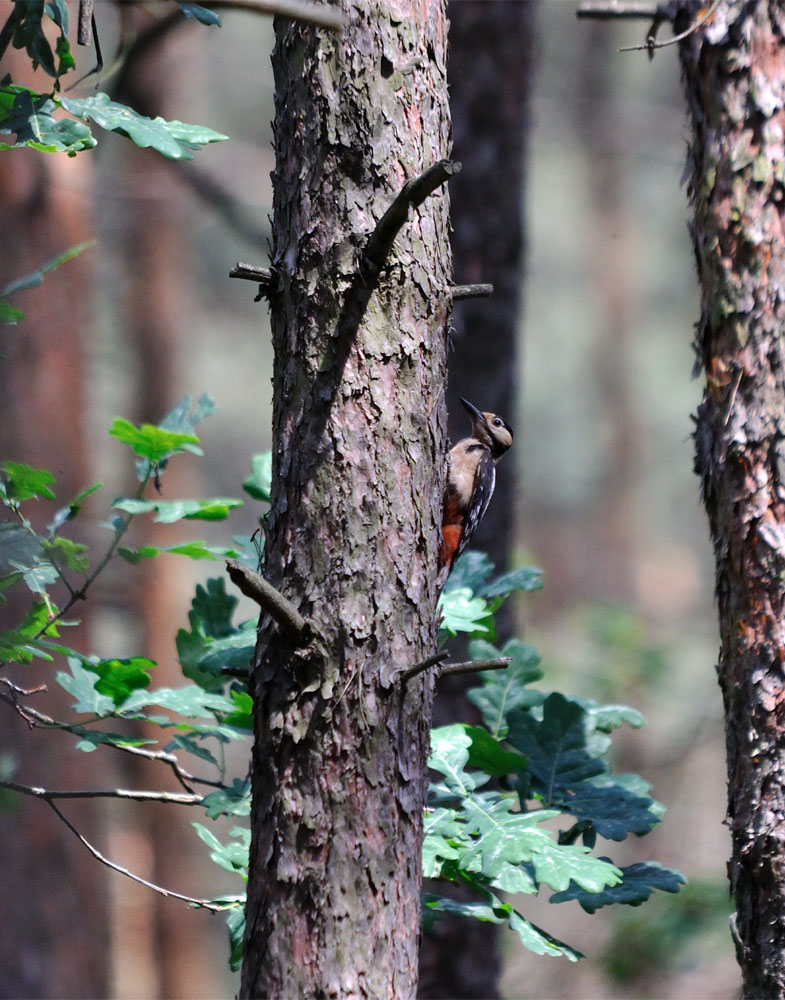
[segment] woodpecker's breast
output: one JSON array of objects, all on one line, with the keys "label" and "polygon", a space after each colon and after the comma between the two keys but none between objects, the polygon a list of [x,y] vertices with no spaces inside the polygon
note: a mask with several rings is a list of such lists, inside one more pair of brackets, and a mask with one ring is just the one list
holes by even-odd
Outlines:
[{"label": "woodpecker's breast", "polygon": [[448,486],[445,507],[457,507],[457,511],[463,514],[467,511],[474,491],[478,468],[483,457],[489,453],[488,448],[475,439],[464,439],[455,446],[450,452],[450,467],[448,477]]}]

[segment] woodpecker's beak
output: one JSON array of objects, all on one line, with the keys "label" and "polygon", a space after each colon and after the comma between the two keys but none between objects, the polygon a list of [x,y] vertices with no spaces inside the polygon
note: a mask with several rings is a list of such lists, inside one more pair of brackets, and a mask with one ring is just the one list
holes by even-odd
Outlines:
[{"label": "woodpecker's beak", "polygon": [[460,401],[463,406],[471,416],[474,421],[478,421],[485,424],[485,419],[482,413],[472,404],[462,397]]}]

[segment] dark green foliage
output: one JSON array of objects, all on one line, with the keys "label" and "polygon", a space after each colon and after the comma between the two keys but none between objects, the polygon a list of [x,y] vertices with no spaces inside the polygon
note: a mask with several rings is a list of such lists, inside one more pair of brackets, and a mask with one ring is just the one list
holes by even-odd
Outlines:
[{"label": "dark green foliage", "polygon": [[[526,947],[538,954],[563,955],[575,961],[580,954],[530,922],[512,900],[502,900],[500,893],[525,895],[551,889],[553,903],[576,899],[589,912],[614,902],[638,906],[656,889],[675,893],[684,880],[679,873],[653,862],[617,868],[609,858],[593,854],[599,838],[620,842],[630,834],[643,835],[661,820],[663,808],[648,796],[649,786],[636,775],[611,776],[605,756],[612,742],[608,734],[623,724],[638,728],[644,721],[636,710],[534,691],[528,685],[541,679],[540,658],[534,648],[514,638],[500,650],[484,639],[469,644],[472,659],[512,658],[506,670],[481,673],[481,686],[470,690],[468,697],[482,712],[483,726],[454,725],[433,731],[430,767],[441,776],[430,785],[423,859],[425,877],[471,888],[478,901],[457,901],[434,893],[424,897],[426,927],[443,911],[509,925]],[[453,613],[455,594],[466,604],[506,593],[510,581],[527,590],[540,576],[535,570],[518,571],[489,583],[493,567],[486,558],[468,553],[456,584],[442,599],[451,623],[475,633],[481,609],[460,618]],[[555,834],[552,820],[567,819],[567,828]]]},{"label": "dark green foliage", "polygon": [[[532,952],[577,959],[580,953],[528,919],[519,900],[547,890],[553,902],[577,900],[588,913],[612,903],[639,905],[657,889],[675,893],[683,880],[678,873],[650,861],[621,868],[596,850],[599,840],[618,841],[648,832],[661,818],[662,808],[650,798],[648,785],[636,775],[611,775],[606,758],[613,731],[622,725],[639,727],[644,721],[633,709],[538,691],[530,686],[544,677],[536,649],[515,638],[499,649],[493,643],[493,612],[513,589],[528,591],[540,585],[541,573],[526,567],[493,579],[493,565],[481,554],[465,553],[441,602],[442,638],[460,631],[482,636],[469,644],[472,659],[510,658],[507,669],[484,672],[468,698],[481,712],[483,725],[456,724],[433,731],[430,765],[435,774],[424,819],[423,872],[432,881],[469,887],[475,899],[465,902],[434,891],[424,898],[425,927],[446,911],[508,926]],[[184,676],[193,682],[177,688],[151,688],[155,664],[143,656],[101,658],[83,655],[61,644],[59,630],[69,624],[65,613],[83,596],[115,555],[132,564],[167,553],[201,559],[237,553],[199,541],[131,548],[120,544],[132,518],[149,513],[165,524],[182,518],[223,519],[240,500],[167,500],[143,495],[165,473],[170,459],[184,453],[201,454],[193,426],[215,408],[207,395],[194,408],[187,397],[156,427],[115,419],[110,432],[134,454],[140,483],[136,496],[113,501],[112,541],[98,557],[61,533],[100,484],[92,486],[56,510],[44,536],[37,534],[25,514],[28,505],[56,503],[53,474],[8,459],[0,465],[0,501],[15,519],[0,525],[0,590],[25,582],[34,595],[25,619],[0,637],[0,662],[66,657],[67,669],[57,670],[53,679],[72,696],[75,719],[55,720],[39,715],[39,724],[71,733],[84,753],[101,748],[162,756],[188,787],[208,785],[208,794],[197,800],[208,820],[231,817],[244,825],[251,811],[248,779],[226,772],[226,744],[248,738],[253,728],[253,701],[245,685],[233,677],[250,666],[256,641],[256,621],[234,623],[238,601],[221,576],[197,587],[188,616],[189,628],[179,630],[175,642]],[[193,824],[215,864],[246,879],[249,836],[247,825],[235,826],[225,841],[199,822]],[[226,910],[233,968],[240,962],[244,922],[242,893],[193,902]],[[270,456],[255,456],[244,488],[256,501],[269,501]],[[257,564],[261,553],[255,539],[241,540],[249,563]],[[140,721],[159,736],[139,738],[135,729]],[[62,611],[54,603],[54,584],[65,592]],[[196,775],[183,767],[188,758]]]},{"label": "dark green foliage", "polygon": [[588,893],[572,882],[570,888],[555,894],[550,899],[550,903],[558,903],[570,900],[577,900],[586,912],[591,913],[604,906],[616,903],[638,906],[647,901],[655,889],[676,894],[684,883],[684,878],[677,871],[664,867],[656,862],[644,862],[622,868],[623,882],[596,893]]},{"label": "dark green foliage", "polygon": [[180,629],[176,638],[178,655],[184,675],[209,691],[221,690],[226,682],[226,676],[220,669],[224,666],[243,668],[250,664],[256,640],[256,626],[254,621],[246,622],[239,626],[232,624],[232,616],[238,600],[225,592],[225,582],[223,578],[207,580],[206,587],[198,585],[189,616],[191,630]]},{"label": "dark green foliage", "polygon": [[[16,0],[3,29],[15,48],[26,50],[34,68],[39,66],[54,80],[51,93],[40,94],[29,88],[14,84],[7,75],[0,84],[0,134],[16,135],[15,141],[0,143],[0,151],[26,146],[46,152],[65,152],[70,156],[95,146],[97,142],[85,122],[92,121],[104,130],[124,135],[141,148],[151,148],[173,160],[191,160],[194,150],[228,137],[208,128],[160,118],[151,119],[99,92],[83,98],[61,96],[61,78],[76,68],[68,39],[69,27],[67,0]],[[179,5],[187,16],[204,24],[221,26],[219,15],[196,3],[183,2]],[[6,303],[0,302],[0,321],[11,322],[23,317]],[[44,27],[47,19],[55,24],[59,32],[53,49]],[[79,120],[59,115],[63,110]]]}]

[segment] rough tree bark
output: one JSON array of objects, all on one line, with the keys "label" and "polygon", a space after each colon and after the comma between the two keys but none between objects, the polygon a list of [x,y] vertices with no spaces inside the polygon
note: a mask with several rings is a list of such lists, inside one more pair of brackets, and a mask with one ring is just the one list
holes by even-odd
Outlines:
[{"label": "rough tree bark", "polygon": [[[785,996],[785,790],[782,785],[785,762],[785,340],[785,243],[783,236],[785,158],[785,8],[775,0],[729,1],[718,4],[709,21],[679,44],[693,132],[689,158],[690,193],[694,208],[692,231],[702,292],[702,307],[696,343],[699,364],[706,373],[706,387],[696,420],[696,463],[714,544],[721,642],[719,678],[725,702],[729,788],[728,817],[733,844],[729,875],[736,902],[734,934],[747,997]],[[676,4],[675,31],[685,30],[695,18],[696,5]]]},{"label": "rough tree bark", "polygon": [[281,286],[271,299],[274,346],[273,490],[264,575],[300,609],[320,638],[304,648],[263,615],[254,675],[256,734],[253,764],[252,838],[242,996],[413,997],[416,990],[421,874],[421,830],[433,680],[421,674],[403,689],[394,676],[436,649],[435,575],[444,448],[445,327],[448,319],[450,267],[446,194],[437,190],[404,224],[378,280],[362,254],[369,234],[405,181],[448,154],[449,120],[445,73],[447,25],[443,0],[373,3],[344,1],[348,25],[342,36],[277,21],[273,61],[276,89],[274,207],[274,260]]}]

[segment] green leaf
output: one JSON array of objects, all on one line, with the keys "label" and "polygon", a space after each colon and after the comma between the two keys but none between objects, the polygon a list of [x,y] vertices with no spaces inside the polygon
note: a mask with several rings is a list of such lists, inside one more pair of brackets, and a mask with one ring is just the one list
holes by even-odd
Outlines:
[{"label": "green leaf", "polygon": [[227,910],[226,921],[229,937],[230,949],[229,965],[232,972],[238,972],[242,966],[245,926],[244,897],[242,902],[236,907]]},{"label": "green leaf", "polygon": [[253,499],[264,502],[270,502],[272,471],[272,451],[260,454],[254,455],[251,461],[252,475],[244,481],[243,488]]},{"label": "green leaf", "polygon": [[229,871],[246,875],[248,867],[248,856],[250,845],[250,831],[240,827],[234,827],[231,832],[233,840],[224,845],[217,839],[213,833],[200,823],[194,821],[193,825],[199,836],[210,849],[210,858],[218,865]]},{"label": "green leaf", "polygon": [[536,567],[523,567],[502,575],[490,583],[483,585],[478,591],[479,595],[487,598],[508,596],[513,591],[531,592],[542,588],[542,570]]},{"label": "green leaf", "polygon": [[50,563],[45,561],[41,561],[35,566],[26,570],[23,578],[25,583],[32,592],[44,596],[46,593],[46,588],[57,581],[59,577],[57,569]]},{"label": "green leaf", "polygon": [[552,796],[552,801],[579,821],[589,822],[593,830],[602,837],[616,841],[622,841],[631,833],[641,836],[647,833],[660,822],[663,810],[662,806],[647,795],[650,786],[639,776],[630,774],[611,777],[601,776],[590,780],[567,784],[554,789]]},{"label": "green leaf", "polygon": [[635,729],[641,728],[646,725],[646,720],[636,709],[622,705],[601,705],[590,699],[573,696],[572,700],[581,705],[586,713],[587,721],[594,729],[607,734],[625,724]]},{"label": "green leaf", "polygon": [[70,674],[60,671],[55,674],[55,679],[66,691],[77,699],[72,708],[77,712],[105,716],[112,714],[115,706],[113,699],[97,690],[97,685],[101,680],[96,673],[85,668],[81,659],[77,657],[69,657],[67,661],[70,669]]},{"label": "green leaf", "polygon": [[541,797],[545,805],[559,804],[576,784],[607,772],[605,762],[588,753],[585,726],[585,713],[581,706],[554,692],[544,701],[542,719],[538,720],[521,708],[512,711],[509,716],[509,742],[529,758],[528,771],[531,778],[531,787],[521,786],[522,800],[534,793]]},{"label": "green leaf", "polygon": [[243,501],[231,498],[165,501],[159,500],[143,500],[132,498],[118,498],[112,502],[112,506],[133,515],[156,512],[154,520],[161,523],[173,523],[181,519],[194,519],[211,521],[227,519],[230,510],[243,506]]},{"label": "green leaf", "polygon": [[95,686],[96,691],[111,698],[114,708],[121,708],[134,690],[148,688],[151,679],[149,671],[155,666],[155,662],[144,657],[138,656],[124,659],[115,658],[98,660],[87,659],[82,662],[86,669],[98,675],[99,679]]},{"label": "green leaf", "polygon": [[557,891],[565,891],[572,881],[588,892],[596,893],[605,888],[617,885],[622,879],[622,872],[610,861],[590,856],[588,848],[582,846],[559,844],[548,838],[541,841],[531,857],[537,882],[546,884]]},{"label": "green leaf", "polygon": [[163,553],[182,555],[195,560],[208,560],[215,561],[216,557],[235,558],[239,555],[236,550],[220,546],[208,546],[203,540],[193,540],[185,543],[164,547],[149,545],[142,546],[137,549],[122,547],[117,549],[118,554],[131,564],[137,564],[145,559],[154,558]]},{"label": "green leaf", "polygon": [[217,768],[219,767],[218,759],[196,738],[192,736],[178,733],[174,735],[171,741],[164,748],[166,752],[171,753],[173,750],[180,749],[190,753]]},{"label": "green leaf", "polygon": [[246,816],[250,814],[251,806],[251,797],[250,784],[246,781],[235,778],[231,786],[227,788],[223,788],[211,793],[205,797],[202,803],[206,810],[207,817],[213,819],[223,815],[230,816]]},{"label": "green leaf", "polygon": [[474,593],[479,593],[495,569],[494,565],[485,553],[467,549],[459,558],[449,577],[445,587],[445,592],[467,588]]},{"label": "green leaf", "polygon": [[476,767],[488,774],[495,777],[501,777],[515,772],[526,767],[527,762],[526,757],[516,752],[508,750],[483,727],[479,726],[464,726],[465,730],[471,741],[468,762],[469,766]]},{"label": "green leaf", "polygon": [[529,921],[513,910],[510,915],[509,922],[510,928],[517,933],[521,941],[528,950],[539,955],[563,956],[574,962],[584,957],[582,953],[574,949],[550,935]]},{"label": "green leaf", "polygon": [[461,849],[458,843],[463,836],[463,824],[458,820],[459,813],[453,808],[436,807],[437,808],[426,808],[424,818],[423,859],[423,877],[428,878],[436,878],[441,874],[441,860],[457,860],[461,854]]},{"label": "green leaf", "polygon": [[472,642],[469,648],[472,659],[509,657],[513,660],[508,667],[500,671],[489,671],[481,674],[481,687],[469,689],[467,699],[481,710],[484,723],[494,737],[503,737],[508,729],[508,716],[513,710],[537,704],[544,698],[541,694],[527,689],[527,685],[542,678],[539,655],[535,648],[517,639],[510,639],[501,650],[482,640]]},{"label": "green leaf", "polygon": [[221,20],[218,14],[199,4],[185,0],[176,0],[188,19],[195,19],[201,23],[208,26],[221,26]]},{"label": "green leaf", "polygon": [[25,319],[25,313],[22,311],[13,307],[6,301],[0,299],[0,322],[9,325],[15,325],[21,320]]},{"label": "green leaf", "polygon": [[91,752],[101,745],[111,745],[121,747],[138,747],[155,744],[156,740],[77,726],[70,726],[69,730],[81,738],[76,748],[83,752]]},{"label": "green leaf", "polygon": [[493,626],[492,612],[483,598],[475,597],[469,588],[460,588],[443,592],[439,600],[439,611],[442,617],[440,631],[453,637],[461,631],[474,635],[492,632]]},{"label": "green leaf", "polygon": [[112,101],[107,93],[99,93],[87,98],[62,98],[60,102],[65,110],[83,120],[90,119],[107,131],[115,131],[127,137],[140,148],[151,147],[169,159],[192,159],[192,151],[204,145],[229,138],[208,128],[175,121],[167,121],[159,117],[151,119],[122,104]]},{"label": "green leaf", "polygon": [[171,455],[187,450],[202,454],[198,448],[199,440],[197,436],[191,433],[181,433],[167,430],[148,424],[137,426],[122,418],[115,418],[108,433],[131,446],[136,454],[154,464],[158,463]]},{"label": "green leaf", "polygon": [[78,543],[66,538],[59,536],[51,540],[46,539],[42,541],[43,549],[47,554],[54,565],[69,568],[77,572],[83,573],[87,571],[89,565],[89,561],[87,556],[88,548],[86,544]]},{"label": "green leaf", "polygon": [[135,692],[121,708],[124,715],[152,705],[167,709],[187,718],[209,718],[217,713],[230,714],[236,709],[235,703],[227,697],[208,692],[196,685],[188,685],[178,688],[162,688]]},{"label": "green leaf", "polygon": [[234,689],[230,691],[230,695],[236,706],[236,710],[228,715],[224,720],[224,724],[252,732],[254,728],[253,717],[253,700],[250,694],[244,691],[238,691]]},{"label": "green leaf", "polygon": [[204,585],[197,585],[188,619],[192,625],[200,623],[206,636],[217,639],[232,635],[238,630],[231,621],[239,599],[225,591],[225,577],[209,578]]},{"label": "green leaf", "polygon": [[431,751],[428,761],[428,767],[443,775],[445,779],[444,786],[452,795],[464,796],[472,792],[478,784],[474,777],[466,773],[465,768],[469,759],[469,750],[471,746],[471,738],[462,724],[453,724],[431,730]]},{"label": "green leaf", "polygon": [[34,601],[23,622],[18,629],[5,631],[0,636],[0,662],[6,663],[10,662],[29,663],[35,656],[50,661],[53,658],[32,639],[45,629],[47,634],[57,636],[57,630],[55,625],[47,626],[49,619],[49,610],[43,601]]},{"label": "green leaf", "polygon": [[102,487],[103,483],[99,481],[93,484],[78,494],[68,505],[69,513],[69,520],[75,517],[79,514],[83,501]]},{"label": "green leaf", "polygon": [[0,572],[4,573],[10,570],[25,572],[38,564],[42,551],[42,542],[38,536],[30,534],[21,524],[14,522],[0,522]]},{"label": "green leaf", "polygon": [[36,497],[42,496],[51,500],[55,500],[55,494],[50,490],[48,485],[56,482],[54,475],[47,469],[35,469],[25,464],[7,460],[0,464],[0,468],[6,479],[6,493],[9,499],[21,502]]},{"label": "green leaf", "polygon": [[[191,630],[179,629],[176,638],[177,651],[183,674],[207,691],[222,691],[228,679],[221,673],[221,666],[231,661],[234,666],[236,658],[244,656],[244,663],[249,665],[253,649],[242,652],[242,646],[255,641],[248,634],[247,629],[239,629],[232,624],[232,616],[238,601],[234,596],[226,593],[224,577],[209,579],[205,586],[198,585],[189,615]],[[228,649],[220,644],[239,636],[241,642]]]},{"label": "green leaf", "polygon": [[[72,246],[61,252],[42,265],[35,271],[13,281],[0,290],[0,296],[8,296],[18,291],[38,286],[42,284],[45,275],[52,272],[65,263],[78,256],[86,250],[91,248],[97,244],[97,240],[93,239]],[[3,91],[0,87],[0,97]]]},{"label": "green leaf", "polygon": [[433,894],[425,894],[422,899],[427,912],[435,914],[443,912],[456,914],[498,924],[507,923],[511,930],[516,932],[527,949],[538,955],[563,956],[574,962],[582,958],[582,954],[541,929],[523,917],[508,904],[504,903],[492,893],[484,891],[487,902],[464,902]]},{"label": "green leaf", "polygon": [[14,48],[25,49],[35,69],[40,65],[48,75],[54,77],[58,75],[51,47],[41,24],[45,11],[44,0],[28,0],[24,3],[16,3],[5,30],[13,30],[12,40]]},{"label": "green leaf", "polygon": [[253,619],[242,624],[241,628],[230,636],[215,640],[209,640],[205,649],[199,658],[199,666],[207,670],[220,673],[222,667],[226,666],[237,669],[250,667],[252,661],[257,639],[257,622]]},{"label": "green leaf", "polygon": [[622,880],[617,884],[595,892],[585,891],[573,882],[568,888],[551,896],[550,903],[559,903],[576,899],[587,913],[593,913],[601,907],[615,903],[638,906],[647,900],[656,889],[675,894],[685,882],[684,878],[677,870],[668,868],[656,862],[650,861],[621,868]]},{"label": "green leaf", "polygon": [[218,408],[216,403],[208,393],[202,393],[195,408],[191,411],[191,399],[190,395],[185,396],[164,418],[159,425],[162,429],[183,433],[192,433],[195,426],[204,419],[216,412]]},{"label": "green leaf", "polygon": [[30,89],[11,84],[0,85],[0,133],[16,133],[16,141],[12,143],[0,143],[0,151],[27,146],[46,152],[66,152],[71,157],[79,151],[94,147],[96,143],[87,126],[71,119],[54,119],[53,114],[58,105],[47,95],[41,95]]}]

